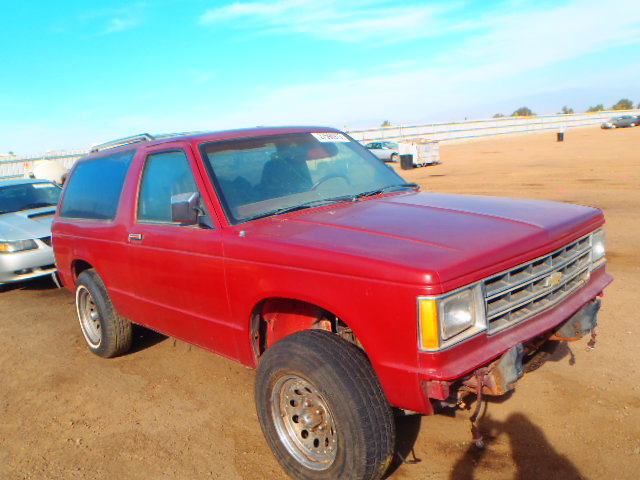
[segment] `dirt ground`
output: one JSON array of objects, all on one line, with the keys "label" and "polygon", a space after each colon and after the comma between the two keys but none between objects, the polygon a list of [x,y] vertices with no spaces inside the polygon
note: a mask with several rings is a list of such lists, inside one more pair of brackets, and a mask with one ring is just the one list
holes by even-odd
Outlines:
[{"label": "dirt ground", "polygon": [[[555,132],[501,137],[441,145],[442,165],[402,172],[407,180],[421,183],[423,190],[546,199],[592,205],[604,209],[607,219],[609,269],[616,281],[608,288],[601,313],[597,348],[587,352],[585,339],[560,350],[540,369],[525,377],[506,401],[489,403],[480,423],[488,445],[480,452],[470,443],[469,412],[409,419],[400,425],[399,447],[410,460],[393,471],[389,479],[636,479],[640,477],[640,375],[638,342],[640,335],[640,127],[607,131],[589,127],[567,131],[564,143],[556,142]],[[105,361],[86,350],[75,316],[72,294],[42,280],[11,287],[0,293],[0,479],[280,479],[285,477],[263,439],[253,405],[253,371],[195,347],[139,329],[134,351],[122,357]]]}]

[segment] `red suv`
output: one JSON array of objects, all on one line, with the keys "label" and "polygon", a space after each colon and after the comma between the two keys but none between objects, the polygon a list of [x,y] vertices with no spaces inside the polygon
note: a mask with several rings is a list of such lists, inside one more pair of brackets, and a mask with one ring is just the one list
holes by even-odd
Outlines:
[{"label": "red suv", "polygon": [[395,429],[394,412],[432,414],[437,407],[460,405],[466,394],[499,395],[508,392],[553,342],[577,339],[594,330],[602,291],[613,279],[606,273],[602,211],[584,206],[541,201],[420,192],[353,139],[334,129],[311,127],[251,129],[192,135],[136,136],[102,145],[75,164],[67,182],[52,231],[57,265],[65,286],[75,292],[81,330],[91,351],[106,358],[126,353],[132,342],[132,323],[143,325],[257,368],[255,395],[258,416],[268,443],[284,469],[295,478],[318,479],[348,478],[375,479],[382,477],[394,453]]}]

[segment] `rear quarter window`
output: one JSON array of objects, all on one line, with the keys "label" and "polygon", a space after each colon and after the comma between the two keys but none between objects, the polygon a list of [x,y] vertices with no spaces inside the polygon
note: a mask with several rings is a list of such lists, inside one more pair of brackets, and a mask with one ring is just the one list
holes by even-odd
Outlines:
[{"label": "rear quarter window", "polygon": [[73,218],[99,220],[111,220],[115,217],[125,178],[135,150],[129,150],[101,157],[85,160],[78,164],[70,178],[68,179],[62,204],[60,208],[60,217]]}]

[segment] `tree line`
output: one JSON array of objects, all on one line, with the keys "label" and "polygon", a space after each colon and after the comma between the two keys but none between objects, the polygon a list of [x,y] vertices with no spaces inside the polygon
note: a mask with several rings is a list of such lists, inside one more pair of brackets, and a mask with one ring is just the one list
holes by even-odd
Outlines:
[{"label": "tree line", "polygon": [[[623,98],[607,110],[602,103],[588,108],[585,112],[586,113],[598,112],[608,110],[630,110],[634,109],[634,104],[630,99]],[[525,106],[519,108],[512,113],[509,117],[522,117],[534,116],[538,115],[529,108]],[[558,114],[573,114],[575,113],[573,109],[565,105]],[[386,120],[381,124],[381,128],[392,127],[390,120]],[[501,113],[496,113],[492,118],[504,118],[507,116]],[[636,108],[640,110],[640,101]]]},{"label": "tree line", "polygon": [[[623,98],[607,110],[630,110],[634,108],[633,102],[629,99]],[[514,117],[521,117],[534,116],[537,114],[527,107],[521,107],[515,111],[509,116]],[[597,104],[599,105],[592,106],[587,109],[585,113],[597,112],[606,110],[603,104]],[[559,113],[560,114],[575,114],[574,110],[565,105]],[[498,113],[493,116],[493,118],[504,118],[506,115]],[[639,102],[636,108],[640,109],[640,104]]]}]

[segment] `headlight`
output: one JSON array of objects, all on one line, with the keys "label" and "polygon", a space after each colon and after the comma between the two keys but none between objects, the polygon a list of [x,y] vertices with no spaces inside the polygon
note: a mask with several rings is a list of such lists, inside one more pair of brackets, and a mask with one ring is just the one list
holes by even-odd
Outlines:
[{"label": "headlight", "polygon": [[605,233],[603,229],[599,229],[592,234],[592,264],[600,263],[604,259],[606,252],[606,240]]},{"label": "headlight", "polygon": [[34,249],[38,248],[34,240],[28,239],[29,240],[7,241],[0,241],[0,253],[11,253]]},{"label": "headlight", "polygon": [[449,294],[437,297],[418,297],[419,314],[420,346],[421,350],[437,350],[461,341],[486,329],[486,323],[481,285],[477,285]]}]

